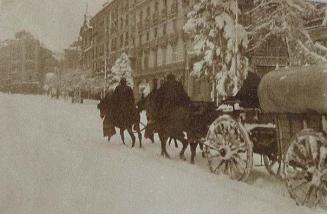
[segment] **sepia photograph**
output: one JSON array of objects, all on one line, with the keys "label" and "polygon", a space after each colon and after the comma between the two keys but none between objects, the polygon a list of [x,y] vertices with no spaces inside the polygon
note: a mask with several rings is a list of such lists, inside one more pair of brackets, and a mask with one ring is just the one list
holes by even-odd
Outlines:
[{"label": "sepia photograph", "polygon": [[327,0],[0,0],[0,214],[327,214]]}]

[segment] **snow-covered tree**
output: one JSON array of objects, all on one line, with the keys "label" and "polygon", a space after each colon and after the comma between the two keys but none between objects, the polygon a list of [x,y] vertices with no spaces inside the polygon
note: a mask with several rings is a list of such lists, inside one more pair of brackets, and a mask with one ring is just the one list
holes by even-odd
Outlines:
[{"label": "snow-covered tree", "polygon": [[249,28],[251,33],[251,38],[252,50],[258,48],[270,39],[279,39],[286,44],[288,52],[290,65],[299,65],[309,63],[309,64],[323,62],[327,62],[327,58],[319,53],[318,49],[325,48],[315,44],[311,38],[305,26],[305,21],[304,16],[312,14],[315,12],[315,8],[312,2],[305,0],[254,0],[255,6],[251,13],[254,21]]},{"label": "snow-covered tree", "polygon": [[248,67],[248,60],[245,56],[245,50],[248,46],[249,42],[248,38],[248,34],[245,28],[240,24],[236,23],[236,13],[240,14],[241,12],[235,0],[201,0],[200,2],[194,5],[193,9],[189,12],[187,21],[184,26],[184,30],[191,38],[193,42],[193,50],[200,58],[200,60],[194,64],[192,74],[197,77],[207,76],[212,83],[215,83],[216,87],[217,96],[230,96],[236,94],[247,75]]},{"label": "snow-covered tree", "polygon": [[327,26],[327,6],[325,6],[324,11],[324,18],[322,24],[323,26]]},{"label": "snow-covered tree", "polygon": [[122,53],[120,57],[115,61],[115,63],[111,69],[111,71],[108,75],[108,82],[109,90],[114,90],[117,86],[122,78],[125,78],[127,82],[127,86],[128,85],[133,88],[133,84],[132,71],[131,62],[127,54],[126,53]]},{"label": "snow-covered tree", "polygon": [[49,88],[50,87],[58,87],[58,78],[56,74],[51,72],[50,72],[45,75],[44,84],[47,85],[45,86]]},{"label": "snow-covered tree", "polygon": [[145,96],[149,95],[151,91],[151,88],[149,83],[145,81],[143,82],[139,85],[139,90],[140,94],[143,94]]}]

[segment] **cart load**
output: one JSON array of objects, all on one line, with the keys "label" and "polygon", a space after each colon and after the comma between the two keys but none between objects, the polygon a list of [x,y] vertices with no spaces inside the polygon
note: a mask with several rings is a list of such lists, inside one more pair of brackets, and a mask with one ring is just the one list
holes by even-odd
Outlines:
[{"label": "cart load", "polygon": [[[236,180],[247,180],[253,166],[253,153],[262,155],[266,168],[271,175],[275,175],[285,180],[290,195],[298,205],[327,207],[327,64],[320,65],[286,68],[270,72],[261,79],[258,89],[260,108],[252,105],[239,109],[234,108],[229,112],[221,112],[217,114],[217,118],[210,126],[204,144],[210,170],[216,174],[222,174]],[[246,88],[240,92],[238,101],[251,100],[256,81],[251,80],[252,87]]]},{"label": "cart load", "polygon": [[280,69],[269,73],[263,77],[259,85],[258,93],[261,109],[267,113],[308,113],[312,112],[321,113],[327,113],[327,63],[322,65],[320,65],[297,67]]}]

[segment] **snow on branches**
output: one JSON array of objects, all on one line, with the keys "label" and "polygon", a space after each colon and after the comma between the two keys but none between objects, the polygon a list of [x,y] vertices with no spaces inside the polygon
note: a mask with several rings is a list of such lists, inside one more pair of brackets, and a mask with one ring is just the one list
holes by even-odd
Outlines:
[{"label": "snow on branches", "polygon": [[327,6],[325,6],[324,12],[325,14],[324,19],[322,24],[323,26],[327,26]]},{"label": "snow on branches", "polygon": [[145,82],[142,82],[139,86],[140,94],[142,94],[144,96],[148,96],[150,94],[151,90],[150,84],[149,83],[144,81]]},{"label": "snow on branches", "polygon": [[219,96],[231,96],[236,94],[247,75],[248,65],[248,60],[245,56],[244,51],[247,47],[249,43],[247,30],[241,25],[236,23],[236,14],[241,12],[237,6],[236,1],[226,0],[201,0],[200,2],[194,5],[193,9],[189,12],[187,21],[184,27],[184,31],[192,37],[193,45],[193,50],[200,59],[199,61],[194,64],[192,74],[198,78],[206,76],[215,81],[216,85],[216,90]]},{"label": "snow on branches", "polygon": [[126,53],[122,53],[120,57],[115,61],[115,63],[111,69],[111,71],[108,76],[108,80],[109,90],[114,90],[118,85],[121,79],[124,78],[126,79],[128,85],[133,88],[133,81],[132,74],[131,61],[130,61],[128,56]]},{"label": "snow on branches", "polygon": [[303,65],[307,63],[312,64],[312,63],[327,62],[327,58],[323,56],[319,55],[314,44],[305,25],[304,15],[307,14],[309,15],[315,13],[315,8],[311,2],[303,0],[254,0],[255,6],[251,13],[254,21],[249,28],[251,37],[252,51],[271,39],[279,39],[286,44],[288,52],[290,65]]},{"label": "snow on branches", "polygon": [[87,89],[91,88],[97,84],[98,83],[95,83],[91,84],[91,80],[92,72],[89,70],[73,69],[75,70],[67,70],[62,74],[61,79],[61,85],[62,89],[67,91],[71,91],[75,90],[79,88],[83,89]]}]

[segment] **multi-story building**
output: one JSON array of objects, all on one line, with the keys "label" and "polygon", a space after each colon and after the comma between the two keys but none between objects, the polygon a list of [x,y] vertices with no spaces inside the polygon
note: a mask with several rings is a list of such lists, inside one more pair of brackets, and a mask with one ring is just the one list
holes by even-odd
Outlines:
[{"label": "multi-story building", "polygon": [[[263,75],[270,71],[275,69],[277,65],[280,66],[287,66],[289,62],[289,58],[287,50],[287,45],[283,41],[276,39],[271,39],[265,43],[259,48],[258,48],[252,52],[250,57],[252,66],[258,74]],[[304,14],[305,25],[311,37],[314,42],[318,42],[326,47],[327,47],[327,25],[323,25],[323,20],[325,15],[325,11],[326,3],[314,3],[317,9],[316,13],[312,14]]]},{"label": "multi-story building", "polygon": [[16,33],[15,39],[11,40],[7,40],[5,45],[1,49],[1,59],[4,63],[1,69],[2,79],[12,80],[12,82],[16,82],[38,81],[38,74],[37,74],[39,63],[38,65],[39,60],[40,44],[38,40],[34,39],[32,35],[24,31]]},{"label": "multi-story building", "polygon": [[80,66],[80,57],[81,55],[80,50],[79,50],[75,48],[72,47],[64,49],[64,54],[63,65],[65,70],[68,69],[74,70],[79,68]]},{"label": "multi-story building", "polygon": [[[135,95],[139,96],[139,85],[146,82],[153,86],[155,84],[160,85],[165,76],[170,73],[174,74],[180,79],[191,98],[195,100],[210,100],[211,85],[206,79],[197,80],[190,75],[193,63],[195,59],[191,50],[191,42],[183,32],[183,27],[186,21],[186,15],[191,8],[199,0],[114,0],[106,4],[101,10],[90,19],[86,15],[84,23],[81,29],[80,38],[82,42],[82,65],[93,70],[97,74],[104,75],[105,71],[110,72],[110,69],[117,58],[123,51],[129,55],[133,65],[134,89]],[[259,49],[253,52],[249,57],[253,67],[260,73],[265,73],[275,68],[277,64],[281,66],[286,65],[287,61],[287,52],[284,45],[278,41],[272,40]],[[252,0],[244,0],[239,2],[240,9],[244,11],[249,9],[252,4]],[[309,30],[313,35],[318,34],[325,38],[327,34],[319,27]],[[251,17],[241,16],[239,22],[251,22]]]},{"label": "multi-story building", "polygon": [[10,47],[8,44],[10,41],[7,40],[0,43],[0,82],[1,86],[0,88],[4,89],[7,84],[8,86],[8,82],[11,68],[11,52]]},{"label": "multi-story building", "polygon": [[85,16],[85,20],[80,32],[80,38],[82,45],[82,64],[84,68],[91,68],[97,74],[103,75],[105,71],[110,72],[110,69],[117,58],[122,52],[126,52],[130,56],[133,66],[134,88],[137,96],[139,92],[137,87],[142,83],[147,82],[152,86],[155,82],[159,85],[168,73],[174,73],[184,84],[186,89],[190,88],[189,79],[187,73],[189,68],[187,64],[188,57],[187,50],[190,45],[184,34],[182,29],[186,19],[186,13],[195,0],[185,0],[181,1],[171,0],[113,0],[102,8],[99,12],[88,21],[88,16]]},{"label": "multi-story building", "polygon": [[81,54],[80,59],[80,67],[85,70],[93,69],[93,44],[92,35],[93,29],[91,25],[90,24],[90,19],[91,17],[89,15],[85,14],[84,17],[84,21],[82,26],[80,29],[79,38],[79,42]]},{"label": "multi-story building", "polygon": [[20,88],[24,85],[34,84],[39,86],[41,82],[46,71],[52,71],[49,67],[49,63],[53,63],[51,69],[56,63],[52,56],[52,52],[49,50],[41,46],[40,42],[36,39],[29,33],[25,31],[21,31],[15,34],[15,39],[5,41],[0,48],[0,77],[2,85],[7,87],[10,86],[13,88]]},{"label": "multi-story building", "polygon": [[313,14],[308,17],[306,17],[307,23],[306,21],[306,26],[313,40],[326,47],[327,47],[327,23],[324,23],[324,20],[327,19],[327,4],[325,3],[316,3],[316,6],[318,10],[317,13]]}]

